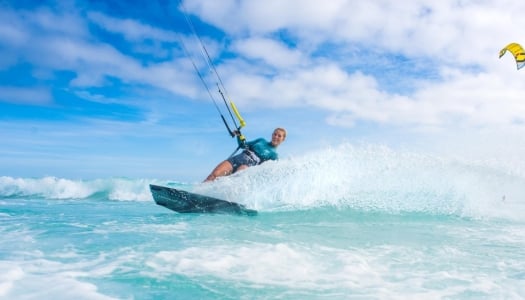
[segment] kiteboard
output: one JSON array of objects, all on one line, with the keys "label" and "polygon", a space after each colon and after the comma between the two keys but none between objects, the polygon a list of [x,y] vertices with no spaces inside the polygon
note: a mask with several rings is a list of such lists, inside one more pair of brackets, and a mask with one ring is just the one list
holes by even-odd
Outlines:
[{"label": "kiteboard", "polygon": [[249,209],[238,203],[224,200],[204,195],[189,192],[173,188],[150,184],[150,190],[157,205],[163,206],[178,213],[216,213],[235,214],[252,216],[257,214],[256,210]]}]

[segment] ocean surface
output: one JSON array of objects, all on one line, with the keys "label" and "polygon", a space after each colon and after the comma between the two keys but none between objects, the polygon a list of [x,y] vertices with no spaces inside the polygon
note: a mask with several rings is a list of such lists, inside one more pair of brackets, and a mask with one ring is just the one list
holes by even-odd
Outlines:
[{"label": "ocean surface", "polygon": [[[516,165],[484,161],[467,161],[396,151],[382,147],[357,147],[346,145],[276,162],[270,162],[208,184],[170,180],[126,178],[76,179],[50,177],[36,178],[19,178],[0,175],[0,299],[366,299],[525,299],[525,170]],[[257,216],[213,214],[178,214],[155,204],[149,191],[149,184],[164,185],[235,201],[259,211]]]}]

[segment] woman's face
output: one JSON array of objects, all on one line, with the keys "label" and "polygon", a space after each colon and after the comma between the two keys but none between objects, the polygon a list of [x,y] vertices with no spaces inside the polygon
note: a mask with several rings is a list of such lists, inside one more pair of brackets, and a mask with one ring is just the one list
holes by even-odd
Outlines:
[{"label": "woman's face", "polygon": [[282,143],[284,141],[285,137],[285,133],[281,130],[275,130],[272,135],[271,144],[275,147],[276,147]]}]

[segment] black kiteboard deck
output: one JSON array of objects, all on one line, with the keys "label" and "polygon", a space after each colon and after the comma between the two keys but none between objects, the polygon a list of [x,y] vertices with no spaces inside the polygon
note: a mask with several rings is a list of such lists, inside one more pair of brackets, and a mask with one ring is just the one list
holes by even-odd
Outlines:
[{"label": "black kiteboard deck", "polygon": [[256,215],[258,211],[247,208],[243,205],[237,203],[185,191],[167,187],[150,184],[150,189],[153,197],[156,203],[167,208],[180,213],[223,213],[247,215]]}]

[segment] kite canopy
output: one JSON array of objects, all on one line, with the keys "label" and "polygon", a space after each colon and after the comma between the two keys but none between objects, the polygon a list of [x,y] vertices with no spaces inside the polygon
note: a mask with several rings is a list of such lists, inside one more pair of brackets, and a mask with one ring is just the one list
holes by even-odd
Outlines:
[{"label": "kite canopy", "polygon": [[525,66],[525,51],[521,45],[517,43],[510,43],[500,51],[499,56],[500,58],[508,51],[513,54],[514,57],[516,61],[517,67],[518,70]]}]

